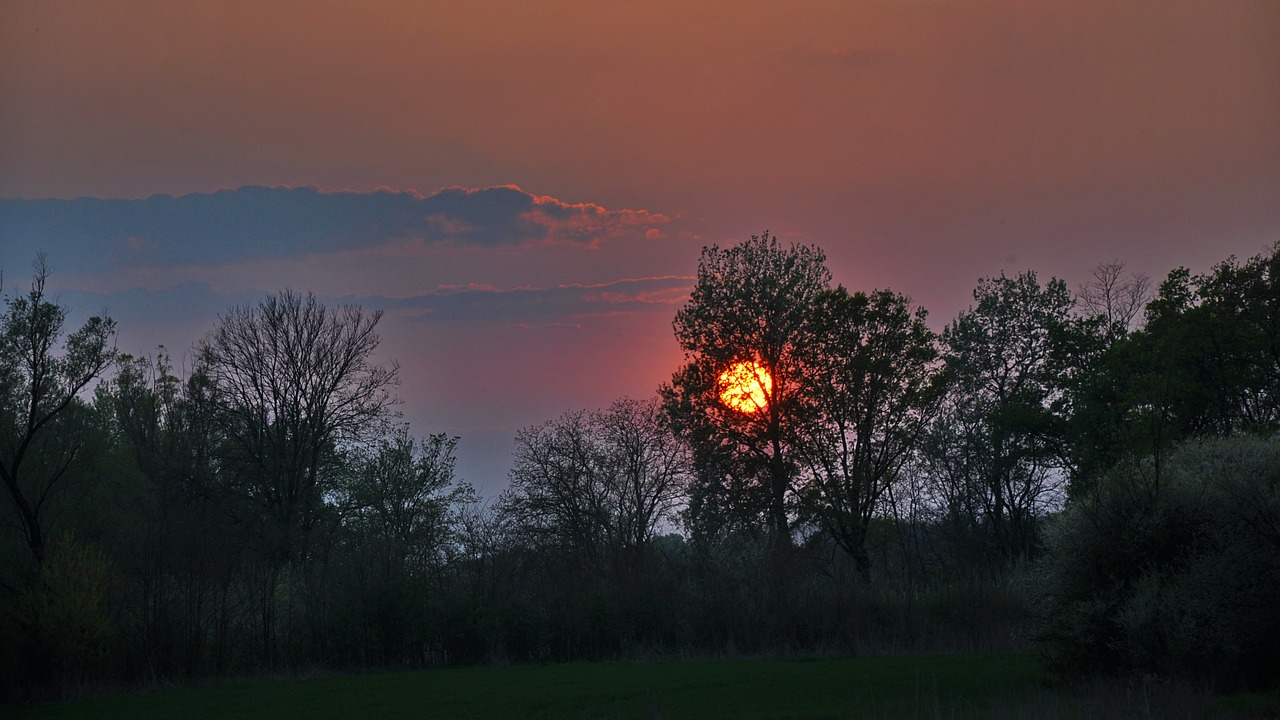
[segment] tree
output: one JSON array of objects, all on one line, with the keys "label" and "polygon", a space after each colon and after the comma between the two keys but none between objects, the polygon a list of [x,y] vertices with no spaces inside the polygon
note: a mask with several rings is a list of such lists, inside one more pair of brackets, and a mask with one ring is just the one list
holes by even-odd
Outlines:
[{"label": "tree", "polygon": [[92,317],[63,340],[61,354],[56,350],[66,322],[67,309],[47,299],[45,289],[50,270],[42,256],[35,261],[35,273],[28,293],[6,298],[4,314],[0,315],[0,478],[6,487],[27,546],[38,564],[43,562],[46,540],[43,524],[47,504],[81,454],[83,435],[74,418],[81,393],[113,363],[117,355],[112,343],[116,325],[109,317]]},{"label": "tree", "polygon": [[1037,519],[1061,486],[1062,420],[1053,409],[1062,392],[1061,362],[1054,357],[1061,336],[1069,327],[1071,299],[1063,282],[1054,278],[1042,287],[1032,271],[1013,277],[983,278],[973,293],[977,305],[960,314],[943,332],[944,356],[952,390],[926,444],[928,464],[936,480],[948,486],[942,493],[957,503],[951,510],[968,515],[989,537],[995,551],[1005,557],[1023,556],[1035,551]]},{"label": "tree", "polygon": [[220,458],[226,449],[208,376],[198,371],[183,379],[176,376],[163,347],[152,357],[123,356],[113,381],[100,385],[99,400],[113,416],[121,434],[120,449],[146,480],[131,505],[129,525],[136,534],[130,549],[129,578],[135,582],[138,627],[131,638],[138,651],[146,653],[154,672],[194,675],[203,667],[222,664],[227,647],[235,645],[228,622],[217,621],[233,614],[238,603],[231,590],[242,577],[252,545],[245,542],[247,519],[255,516],[256,505],[233,490]]},{"label": "tree", "polygon": [[453,452],[458,438],[439,433],[417,440],[403,424],[375,442],[353,451],[332,500],[341,510],[341,526],[334,534],[340,542],[329,572],[320,567],[312,595],[331,601],[338,610],[318,613],[323,618],[334,611],[347,620],[342,631],[350,647],[379,662],[420,660],[435,621],[430,610],[438,604],[457,554],[455,538],[460,526],[462,505],[476,501],[471,486],[455,481]]},{"label": "tree", "polygon": [[571,411],[557,419],[518,431],[510,488],[502,502],[523,529],[568,557],[593,567],[621,562],[636,567],[660,522],[669,518],[685,484],[687,462],[684,447],[673,434],[659,402],[621,398],[604,411]]},{"label": "tree", "polygon": [[600,440],[605,449],[603,474],[612,508],[615,542],[632,566],[638,566],[643,560],[643,553],[661,522],[669,519],[685,488],[689,464],[687,446],[676,437],[658,399],[639,400],[622,397],[605,410],[592,416],[598,428]]},{"label": "tree", "polygon": [[606,488],[601,478],[601,450],[595,443],[588,413],[584,411],[567,412],[558,419],[518,430],[515,439],[515,450],[509,488],[500,499],[505,511],[515,518],[519,529],[533,536],[537,543],[579,563],[594,567],[603,560],[608,522]]},{"label": "tree", "polygon": [[297,535],[305,536],[316,520],[327,486],[339,462],[338,447],[379,433],[394,401],[390,393],[397,381],[398,367],[376,364],[372,357],[380,342],[375,330],[382,312],[365,313],[358,305],[327,309],[311,293],[304,297],[289,290],[268,297],[256,306],[237,306],[221,318],[219,326],[198,344],[199,370],[211,383],[221,428],[230,444],[225,460],[233,469],[235,487],[262,506],[277,535],[268,543],[280,562],[292,559],[299,550]]},{"label": "tree", "polygon": [[1152,456],[1152,474],[1159,479],[1165,455],[1177,444],[1194,437],[1245,432],[1266,434],[1280,425],[1280,291],[1280,247],[1243,262],[1230,257],[1203,275],[1193,275],[1184,267],[1169,273],[1146,309],[1146,321],[1143,328],[1113,340],[1080,385],[1079,397],[1072,409],[1078,455],[1096,455],[1089,463],[1095,479],[1127,456]]},{"label": "tree", "polygon": [[385,578],[402,573],[423,576],[440,568],[444,562],[445,545],[453,522],[451,515],[459,504],[475,501],[474,492],[469,485],[455,483],[453,454],[458,438],[440,434],[431,435],[419,441],[409,435],[407,427],[401,426],[362,453],[339,490],[339,502],[344,509],[345,522],[355,533],[361,544],[374,551]]},{"label": "tree", "polygon": [[1107,263],[1099,264],[1093,271],[1090,279],[1081,285],[1077,297],[1078,303],[1088,315],[1101,318],[1110,335],[1122,336],[1131,330],[1143,311],[1146,304],[1151,298],[1151,281],[1148,276],[1138,273],[1124,274],[1124,263],[1117,260]]},{"label": "tree", "polygon": [[799,450],[812,475],[806,491],[809,508],[822,528],[853,558],[861,574],[868,575],[870,563],[866,548],[867,529],[910,452],[914,450],[942,398],[944,386],[936,335],[927,327],[924,308],[912,309],[907,297],[887,290],[851,294],[843,286],[820,294],[815,307],[816,331],[806,370],[806,398],[815,412]]},{"label": "tree", "polygon": [[1215,266],[1209,274],[1198,279],[1197,293],[1208,315],[1208,324],[1215,330],[1213,350],[1216,372],[1212,377],[1222,390],[1221,394],[1228,404],[1221,411],[1230,416],[1229,424],[1233,430],[1248,432],[1268,432],[1280,425],[1280,243],[1275,243],[1270,251],[1241,262],[1232,257]]},{"label": "tree", "polygon": [[237,306],[222,317],[218,326],[199,343],[196,375],[205,378],[222,441],[217,459],[223,484],[256,508],[256,514],[240,521],[257,535],[257,598],[263,655],[268,662],[276,662],[277,606],[282,595],[292,611],[296,594],[281,592],[281,571],[304,569],[296,564],[309,556],[312,530],[324,520],[335,524],[336,514],[326,498],[334,489],[342,470],[342,450],[382,433],[390,416],[398,368],[374,363],[373,355],[380,341],[375,331],[381,312],[365,313],[358,305],[327,309],[311,293],[304,297],[287,290],[254,306]]},{"label": "tree", "polygon": [[[791,543],[788,504],[793,494],[798,465],[795,448],[804,412],[802,354],[814,340],[813,305],[832,279],[821,250],[812,246],[783,247],[767,232],[733,247],[705,247],[700,258],[696,284],[689,302],[677,312],[673,331],[685,354],[685,362],[662,392],[675,426],[694,447],[700,482],[745,488],[731,498],[733,502],[748,503],[763,516],[777,547],[787,547]],[[763,406],[751,412],[731,407],[720,399],[720,377],[737,363],[746,362],[769,379],[763,386]]]},{"label": "tree", "polygon": [[1169,452],[1162,480],[1155,481],[1151,458],[1130,458],[1114,467],[1091,494],[1072,502],[1054,524],[1045,558],[1036,575],[1038,638],[1050,667],[1062,673],[1085,675],[1103,671],[1150,673],[1206,682],[1218,686],[1273,686],[1280,661],[1280,617],[1273,611],[1280,599],[1280,439],[1241,435],[1195,439]]}]

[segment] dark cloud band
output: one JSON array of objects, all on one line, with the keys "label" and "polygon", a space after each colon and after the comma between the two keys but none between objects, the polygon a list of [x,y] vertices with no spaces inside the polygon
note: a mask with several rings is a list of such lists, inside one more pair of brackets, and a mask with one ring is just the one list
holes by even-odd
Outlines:
[{"label": "dark cloud band", "polygon": [[47,252],[59,270],[90,271],[130,266],[172,266],[231,263],[304,254],[357,250],[405,239],[488,247],[543,243],[594,245],[604,240],[632,234],[640,237],[669,218],[643,210],[609,210],[591,203],[570,203],[507,186],[480,189],[446,188],[426,196],[411,191],[325,192],[315,188],[249,187],[178,197],[158,195],[138,200],[82,198],[71,200],[0,200],[0,265],[24,267],[39,252]]}]

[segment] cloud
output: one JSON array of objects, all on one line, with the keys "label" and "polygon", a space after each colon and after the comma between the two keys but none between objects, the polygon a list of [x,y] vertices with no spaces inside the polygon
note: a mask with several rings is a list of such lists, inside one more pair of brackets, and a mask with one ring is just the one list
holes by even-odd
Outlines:
[{"label": "cloud", "polygon": [[[323,303],[331,307],[346,304],[358,305],[369,311],[381,310],[413,322],[461,322],[512,327],[580,327],[579,319],[595,316],[648,313],[674,313],[676,307],[687,299],[695,280],[690,275],[624,279],[606,283],[500,289],[485,285],[443,286],[435,291],[404,298],[361,295],[334,296],[318,295]],[[123,330],[145,325],[190,326],[199,334],[212,328],[218,316],[235,305],[258,303],[266,293],[255,289],[222,294],[206,283],[188,282],[155,291],[139,288],[103,293],[74,290],[55,291],[55,300],[70,307],[77,317],[104,312],[116,319]]]},{"label": "cloud", "polygon": [[555,324],[572,325],[569,320],[589,315],[646,313],[651,312],[674,313],[676,307],[687,299],[695,281],[693,277],[667,276],[661,277],[626,279],[600,284],[570,284],[547,288],[517,288],[502,290],[487,288],[470,288],[459,290],[447,290],[400,299],[370,298],[361,302],[426,321],[498,322],[505,325],[540,326]]},{"label": "cloud", "polygon": [[448,187],[426,196],[412,191],[327,192],[311,187],[292,188],[253,186],[175,197],[160,194],[144,199],[0,200],[0,265],[26,264],[39,252],[47,252],[56,268],[73,272],[144,266],[161,267],[233,263],[299,255],[368,249],[403,240],[492,248],[546,243],[598,248],[601,242],[627,237],[645,238],[670,219],[663,214],[633,209],[611,210],[592,203],[571,203],[509,185],[479,189]]}]

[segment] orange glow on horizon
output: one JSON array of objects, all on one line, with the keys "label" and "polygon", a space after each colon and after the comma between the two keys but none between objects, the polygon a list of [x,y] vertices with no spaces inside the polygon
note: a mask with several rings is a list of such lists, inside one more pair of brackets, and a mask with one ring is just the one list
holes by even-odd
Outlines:
[{"label": "orange glow on horizon", "polygon": [[767,408],[772,389],[772,379],[769,373],[763,366],[751,361],[741,361],[733,364],[718,377],[718,385],[720,400],[729,408],[745,413],[754,413]]}]

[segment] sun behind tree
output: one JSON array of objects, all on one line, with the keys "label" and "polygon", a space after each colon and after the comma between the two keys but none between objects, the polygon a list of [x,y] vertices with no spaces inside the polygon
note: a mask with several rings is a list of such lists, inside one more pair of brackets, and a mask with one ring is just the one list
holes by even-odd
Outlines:
[{"label": "sun behind tree", "polygon": [[745,413],[754,413],[767,408],[772,391],[772,378],[765,367],[753,361],[741,361],[735,363],[719,375],[718,386],[721,401],[730,408]]}]

